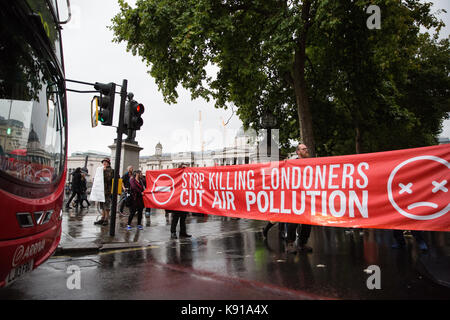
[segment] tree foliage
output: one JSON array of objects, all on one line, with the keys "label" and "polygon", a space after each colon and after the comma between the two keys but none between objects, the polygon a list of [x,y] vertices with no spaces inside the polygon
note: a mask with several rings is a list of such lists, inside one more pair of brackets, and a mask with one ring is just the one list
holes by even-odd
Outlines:
[{"label": "tree foliage", "polygon": [[[268,111],[277,117],[283,151],[290,149],[290,139],[301,139],[320,155],[329,155],[376,151],[433,144],[449,106],[449,39],[439,42],[427,34],[420,34],[420,26],[441,28],[443,23],[430,13],[430,4],[412,0],[401,1],[335,0],[260,0],[248,1],[226,0],[138,0],[134,9],[123,0],[119,0],[120,12],[113,18],[111,28],[115,34],[114,42],[127,42],[127,50],[142,57],[168,103],[176,103],[178,85],[189,90],[193,98],[213,99],[217,108],[226,108],[231,103],[237,107],[237,113],[246,128],[261,129],[260,117]],[[365,23],[369,16],[364,10],[373,3],[381,7],[382,30],[369,30]],[[211,65],[218,68],[217,74],[211,74]]]}]

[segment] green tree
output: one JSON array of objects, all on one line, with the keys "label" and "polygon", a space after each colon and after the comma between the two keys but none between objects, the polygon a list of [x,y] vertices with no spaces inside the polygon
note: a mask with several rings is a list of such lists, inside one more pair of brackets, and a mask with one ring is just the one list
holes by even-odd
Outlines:
[{"label": "green tree", "polygon": [[[436,144],[436,136],[448,111],[449,87],[448,69],[450,61],[448,40],[438,42],[425,34],[420,34],[420,26],[441,28],[444,24],[429,13],[431,4],[422,4],[416,1],[406,1],[401,5],[396,1],[377,1],[382,13],[382,30],[371,30],[359,27],[364,23],[367,16],[364,9],[368,3],[363,1],[329,1],[322,12],[326,17],[316,17],[321,23],[316,29],[307,52],[312,61],[313,71],[306,75],[313,88],[314,126],[322,129],[315,132],[319,154],[330,155],[379,151]],[[419,74],[427,79],[419,79]],[[419,94],[423,100],[415,98]],[[326,126],[328,130],[322,130]]]}]

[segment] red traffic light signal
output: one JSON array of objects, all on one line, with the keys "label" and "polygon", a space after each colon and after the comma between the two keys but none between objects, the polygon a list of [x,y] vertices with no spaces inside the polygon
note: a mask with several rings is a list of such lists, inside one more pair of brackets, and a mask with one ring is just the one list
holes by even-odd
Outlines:
[{"label": "red traffic light signal", "polygon": [[140,128],[143,124],[142,114],[144,113],[145,109],[144,105],[133,100],[130,100],[126,105],[125,114],[124,125],[126,129],[136,130],[140,130]]}]

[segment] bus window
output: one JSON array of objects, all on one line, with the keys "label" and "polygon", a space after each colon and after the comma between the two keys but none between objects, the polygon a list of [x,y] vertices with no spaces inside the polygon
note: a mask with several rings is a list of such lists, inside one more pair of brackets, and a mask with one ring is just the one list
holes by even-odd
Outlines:
[{"label": "bus window", "polygon": [[[56,61],[47,55],[45,51],[35,45],[35,40],[30,32],[18,21],[0,13],[0,143],[0,171],[23,181],[35,184],[47,184],[52,183],[59,179],[64,169],[65,149],[65,130],[62,115],[63,103],[64,99],[62,95],[63,90],[62,80],[55,66]],[[50,23],[47,28],[53,30]]]}]

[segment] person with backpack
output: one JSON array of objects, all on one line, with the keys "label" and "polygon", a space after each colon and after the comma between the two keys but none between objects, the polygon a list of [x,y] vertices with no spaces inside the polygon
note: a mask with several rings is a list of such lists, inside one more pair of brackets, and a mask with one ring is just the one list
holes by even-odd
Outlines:
[{"label": "person with backpack", "polygon": [[142,215],[144,207],[143,197],[143,193],[145,189],[143,180],[142,171],[138,170],[133,172],[133,176],[130,180],[130,187],[131,199],[130,214],[128,218],[127,230],[132,230],[131,223],[136,213],[137,215],[137,227],[139,230],[143,230],[142,221]]}]

